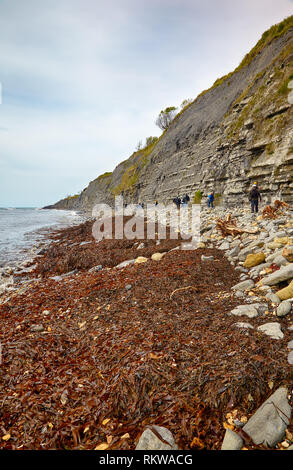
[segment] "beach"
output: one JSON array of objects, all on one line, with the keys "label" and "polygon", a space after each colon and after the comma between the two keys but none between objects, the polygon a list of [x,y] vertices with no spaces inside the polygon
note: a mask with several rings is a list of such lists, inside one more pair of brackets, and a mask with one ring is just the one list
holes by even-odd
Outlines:
[{"label": "beach", "polygon": [[[146,426],[155,424],[170,429],[180,449],[220,449],[227,427],[227,413],[233,413],[233,419],[243,423],[264,400],[273,388],[292,381],[292,370],[288,367],[286,345],[290,338],[290,316],[282,318],[284,339],[274,342],[269,336],[248,333],[248,329],[235,327],[235,317],[227,314],[239,305],[239,300],[231,288],[241,280],[241,272],[234,269],[222,250],[207,243],[196,250],[180,250],[180,240],[104,240],[98,243],[92,236],[92,220],[79,225],[50,233],[51,242],[34,261],[29,272],[17,274],[19,288],[2,294],[0,306],[2,355],[0,400],[2,404],[1,426],[3,434],[11,437],[0,442],[1,447],[7,449],[134,449]],[[269,306],[266,314],[248,320],[256,328],[273,314],[273,307]],[[263,448],[248,440],[244,443],[248,449]]]}]

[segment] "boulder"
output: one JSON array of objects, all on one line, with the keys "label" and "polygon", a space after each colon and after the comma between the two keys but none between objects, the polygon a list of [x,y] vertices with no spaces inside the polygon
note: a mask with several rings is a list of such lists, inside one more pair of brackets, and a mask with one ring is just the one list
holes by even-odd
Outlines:
[{"label": "boulder", "polygon": [[258,311],[255,305],[240,305],[231,311],[230,313],[235,316],[246,316],[250,318],[254,318],[258,316]]},{"label": "boulder", "polygon": [[291,416],[291,408],[287,400],[288,390],[284,387],[280,387],[270,396],[249,420],[243,428],[243,431],[248,434],[256,445],[262,444],[272,448],[283,439],[286,428],[289,424]]},{"label": "boulder", "polygon": [[276,285],[281,282],[289,279],[293,279],[293,263],[290,264],[282,267],[278,270],[267,276],[263,278],[260,282],[261,285],[267,285],[271,286],[272,285]]},{"label": "boulder", "polygon": [[151,257],[152,260],[158,261],[162,259],[165,254],[166,253],[154,253]]},{"label": "boulder", "polygon": [[[167,429],[160,426],[154,425],[149,428],[147,428],[142,434],[136,446],[135,450],[178,450],[178,447],[175,442],[172,433]],[[155,431],[153,433],[152,429]]]},{"label": "boulder", "polygon": [[281,327],[279,323],[277,322],[269,322],[258,327],[257,330],[262,332],[273,339],[283,339],[284,335],[281,329]]},{"label": "boulder", "polygon": [[243,446],[243,441],[241,437],[236,433],[228,428],[226,431],[223,442],[221,448],[221,450],[240,450]]},{"label": "boulder", "polygon": [[285,300],[289,299],[293,297],[293,280],[292,280],[287,287],[284,288],[276,292],[276,294],[281,300]]},{"label": "boulder", "polygon": [[253,280],[249,279],[247,280],[245,280],[237,284],[232,287],[232,290],[237,290],[244,291],[253,287],[254,287],[254,283]]},{"label": "boulder", "polygon": [[265,255],[263,252],[259,252],[259,253],[252,254],[248,254],[243,265],[243,266],[247,268],[251,268],[260,264],[264,262],[265,260]]},{"label": "boulder", "polygon": [[143,263],[149,260],[147,259],[149,258],[143,257],[138,257],[137,259],[136,257],[135,263],[138,264]]},{"label": "boulder", "polygon": [[291,302],[287,301],[289,300],[285,300],[281,302],[277,308],[277,315],[278,317],[282,317],[287,315],[291,312],[292,306]]}]

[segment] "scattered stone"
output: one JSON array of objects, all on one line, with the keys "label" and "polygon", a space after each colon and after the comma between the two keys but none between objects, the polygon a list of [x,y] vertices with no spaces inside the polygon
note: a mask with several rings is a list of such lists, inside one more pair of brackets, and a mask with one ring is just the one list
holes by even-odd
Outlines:
[{"label": "scattered stone", "polygon": [[269,300],[273,303],[277,305],[279,305],[281,302],[280,298],[275,294],[271,292],[270,292],[264,297]]},{"label": "scattered stone", "polygon": [[[172,433],[167,429],[160,426],[154,425],[150,427],[153,428],[155,432],[148,428],[143,432],[136,446],[135,450],[178,450],[178,447],[175,442]],[[157,436],[159,434],[160,438]]]},{"label": "scattered stone", "polygon": [[39,324],[35,324],[37,325],[32,325],[30,328],[31,331],[34,332],[39,332],[44,331],[44,329],[43,325]]},{"label": "scattered stone", "polygon": [[230,313],[235,316],[242,316],[244,315],[250,318],[254,318],[258,316],[258,312],[254,305],[240,305],[231,311]]},{"label": "scattered stone", "polygon": [[276,285],[281,282],[293,278],[293,263],[286,266],[281,267],[280,269],[265,277],[260,281],[262,286],[263,285],[270,285],[268,286]]},{"label": "scattered stone", "polygon": [[164,257],[165,253],[154,253],[151,257],[152,260],[158,261],[162,259]]},{"label": "scattered stone", "polygon": [[131,284],[127,284],[125,287],[126,290],[130,290],[132,287],[132,285]]},{"label": "scattered stone", "polygon": [[278,291],[276,294],[281,300],[286,300],[291,298],[292,296],[293,298],[293,279],[288,286]]},{"label": "scattered stone", "polygon": [[210,261],[214,260],[214,257],[212,256],[208,256],[202,255],[201,258],[202,261]]},{"label": "scattered stone", "polygon": [[241,437],[236,433],[228,428],[226,431],[223,442],[221,448],[221,450],[240,450],[243,446],[243,441]]},{"label": "scattered stone", "polygon": [[287,301],[289,300],[285,300],[281,302],[277,308],[277,315],[278,317],[282,317],[287,315],[291,312],[292,306],[291,302]]},{"label": "scattered stone", "polygon": [[143,257],[138,257],[137,259],[136,257],[135,263],[138,264],[143,263],[149,260],[147,259],[149,258]]},{"label": "scattered stone", "polygon": [[242,322],[238,322],[234,324],[235,327],[249,329],[254,329],[254,328],[250,323]]},{"label": "scattered stone", "polygon": [[270,396],[249,420],[243,428],[243,431],[248,434],[256,445],[262,444],[272,448],[283,439],[286,428],[289,424],[291,416],[291,409],[287,398],[288,390],[284,387],[280,387]]},{"label": "scattered stone", "polygon": [[126,267],[135,263],[135,259],[130,259],[132,260],[127,260],[122,262],[115,267],[118,268],[120,268],[118,269]]},{"label": "scattered stone", "polygon": [[259,253],[252,254],[248,254],[243,265],[243,266],[247,268],[251,268],[260,264],[264,262],[265,260],[265,255],[263,252],[259,252]]},{"label": "scattered stone", "polygon": [[90,273],[97,272],[103,269],[103,266],[102,265],[98,265],[93,267],[89,270]]},{"label": "scattered stone", "polygon": [[241,282],[232,287],[232,290],[237,290],[244,291],[253,287],[254,285],[254,281],[249,279]]},{"label": "scattered stone", "polygon": [[279,323],[275,322],[269,322],[258,327],[257,330],[260,331],[269,336],[273,339],[283,339],[284,335],[281,329],[281,327]]},{"label": "scattered stone", "polygon": [[142,242],[137,246],[137,250],[143,249],[145,246],[146,245]]}]

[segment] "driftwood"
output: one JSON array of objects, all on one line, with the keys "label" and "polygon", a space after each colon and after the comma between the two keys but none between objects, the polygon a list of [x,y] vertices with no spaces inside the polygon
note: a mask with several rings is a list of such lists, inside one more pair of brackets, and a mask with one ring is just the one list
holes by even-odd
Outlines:
[{"label": "driftwood", "polygon": [[270,218],[272,219],[277,218],[280,213],[282,213],[282,208],[288,208],[289,206],[288,204],[279,200],[275,200],[277,201],[274,201],[274,205],[272,206],[269,205],[264,208],[262,213],[262,217],[265,218]]},{"label": "driftwood", "polygon": [[238,227],[237,227],[235,219],[232,219],[232,218],[231,214],[228,214],[226,218],[227,219],[218,219],[217,222],[216,227],[221,233],[223,237],[231,235],[234,237],[238,235],[240,235],[244,233],[255,234],[258,232],[258,229],[246,229]]}]

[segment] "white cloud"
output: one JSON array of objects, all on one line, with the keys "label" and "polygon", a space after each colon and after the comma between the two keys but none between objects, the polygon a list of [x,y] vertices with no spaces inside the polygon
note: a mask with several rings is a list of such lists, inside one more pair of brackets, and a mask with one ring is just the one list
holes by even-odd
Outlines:
[{"label": "white cloud", "polygon": [[[263,31],[292,13],[292,2],[288,0],[248,0],[244,1],[185,0],[49,0],[51,2],[4,0],[0,3],[0,80],[3,86],[3,103],[0,107],[0,163],[2,170],[0,176],[0,205],[25,205],[27,180],[31,184],[28,204],[48,204],[67,194],[80,190],[100,173],[113,170],[115,166],[131,154],[139,140],[144,140],[147,136],[161,134],[153,122],[161,109],[169,105],[179,106],[184,98],[195,98],[198,93],[207,88],[219,77],[231,71],[262,35]],[[13,179],[14,185],[9,185],[9,179]]]}]

